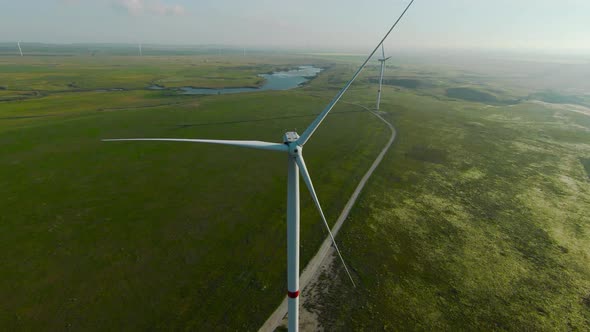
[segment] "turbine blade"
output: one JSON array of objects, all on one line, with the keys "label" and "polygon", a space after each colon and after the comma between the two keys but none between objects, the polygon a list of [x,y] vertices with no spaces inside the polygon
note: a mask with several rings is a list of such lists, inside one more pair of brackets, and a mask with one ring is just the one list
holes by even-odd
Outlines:
[{"label": "turbine blade", "polygon": [[166,138],[128,138],[126,139],[102,139],[102,141],[164,141],[181,142],[204,143],[227,145],[257,149],[266,150],[288,152],[288,146],[284,144],[280,143],[274,143],[259,141],[235,140],[222,140],[200,139],[188,139]]},{"label": "turbine blade", "polygon": [[365,66],[392,31],[400,21],[405,14],[408,10],[415,0],[411,0],[408,5],[389,30],[369,55],[364,62],[355,73],[352,77],[332,100],[311,124],[303,133],[297,141],[297,145],[303,146],[308,140],[328,114],[330,111],[340,99],[357,77]]},{"label": "turbine blade", "polygon": [[300,172],[305,183],[319,212],[326,228],[331,239],[333,245],[341,261],[350,280],[354,287],[356,286],[350,273],[346,265],[334,238],[329,225],[325,217],[314,188],[310,176],[308,172],[303,158],[301,154],[296,157],[296,161],[299,167]]}]

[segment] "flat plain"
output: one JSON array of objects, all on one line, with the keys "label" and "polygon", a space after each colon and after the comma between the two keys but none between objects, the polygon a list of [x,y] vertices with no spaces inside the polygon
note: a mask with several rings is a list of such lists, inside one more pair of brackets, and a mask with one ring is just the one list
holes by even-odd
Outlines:
[{"label": "flat plain", "polygon": [[[144,330],[149,329],[256,330],[284,297],[286,287],[285,162],[281,154],[204,145],[160,143],[103,143],[100,138],[161,137],[280,140],[285,130],[303,130],[351,74],[358,56],[317,55],[299,56],[104,56],[0,57],[0,248],[2,257],[0,267],[0,325],[12,330]],[[338,267],[323,277],[325,290],[311,306],[327,330],[441,329],[582,330],[590,324],[590,191],[589,187],[590,117],[584,113],[590,97],[578,91],[556,91],[526,83],[536,81],[533,75],[507,79],[504,72],[482,72],[476,65],[468,70],[402,58],[389,64],[381,110],[399,131],[396,142],[374,175],[337,239],[360,287],[350,288]],[[306,160],[329,221],[334,221],[357,183],[389,137],[387,126],[361,108],[342,102],[306,147]],[[181,86],[212,87],[260,86],[258,74],[303,64],[321,66],[326,69],[306,86],[292,90],[212,96],[181,96],[173,89]],[[302,187],[302,266],[311,258],[326,234],[312,202]],[[371,65],[346,96],[345,101],[373,106],[376,92],[377,65]],[[154,83],[172,89],[148,90]]]},{"label": "flat plain", "polygon": [[[301,65],[301,58],[223,58],[214,63],[200,57],[33,57],[1,58],[3,95],[22,95],[0,103],[0,169],[2,277],[0,284],[0,325],[12,330],[67,329],[81,330],[171,328],[215,330],[258,328],[284,296],[286,287],[286,234],[285,215],[286,187],[285,156],[271,152],[192,144],[101,143],[101,138],[128,137],[191,137],[280,141],[285,130],[304,129],[334,94],[321,75],[306,87],[293,90],[217,96],[182,96],[171,90],[147,90],[153,82],[174,88],[180,80],[191,86],[216,86],[221,78],[226,87],[247,85],[259,79],[258,73]],[[328,216],[335,216],[379,149],[387,128],[360,107],[341,104],[306,148],[307,163]],[[326,233],[309,197],[302,192],[302,260],[309,260]]]},{"label": "flat plain", "polygon": [[[323,274],[317,287],[323,290],[307,308],[321,317],[319,324],[327,330],[520,330],[548,331],[563,330],[587,330],[590,324],[590,174],[587,167],[590,150],[590,115],[587,94],[575,94],[587,82],[576,78],[567,82],[568,91],[545,90],[552,84],[549,71],[539,78],[532,71],[528,77],[511,76],[475,70],[457,72],[442,66],[436,72],[396,75],[396,68],[386,80],[382,109],[397,128],[398,135],[392,150],[376,172],[341,232],[341,245],[358,281],[358,287],[352,288],[338,264]],[[564,75],[558,71],[553,88],[561,84]],[[359,102],[371,103],[362,94],[355,91]],[[576,69],[583,73],[590,69],[587,64]]]}]

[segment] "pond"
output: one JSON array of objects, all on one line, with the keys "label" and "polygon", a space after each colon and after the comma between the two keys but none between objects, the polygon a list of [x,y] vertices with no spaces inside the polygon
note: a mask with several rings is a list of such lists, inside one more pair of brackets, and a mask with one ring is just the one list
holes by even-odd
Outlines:
[{"label": "pond", "polygon": [[[288,71],[281,71],[270,74],[260,74],[259,76],[264,78],[265,80],[264,84],[260,87],[254,88],[250,87],[236,88],[228,88],[218,89],[200,88],[184,87],[180,88],[181,94],[200,95],[230,94],[237,93],[272,90],[286,90],[295,88],[315,77],[323,69],[312,66],[302,66]],[[149,88],[152,89],[162,89],[162,87],[155,85]]]}]

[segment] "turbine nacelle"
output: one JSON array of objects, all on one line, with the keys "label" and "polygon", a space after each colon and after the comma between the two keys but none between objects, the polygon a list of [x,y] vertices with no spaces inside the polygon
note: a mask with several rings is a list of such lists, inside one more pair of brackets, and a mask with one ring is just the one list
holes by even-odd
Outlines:
[{"label": "turbine nacelle", "polygon": [[294,132],[286,132],[283,137],[283,140],[284,144],[288,146],[288,151],[289,155],[296,157],[297,156],[301,156],[302,149],[302,145],[298,144],[298,141],[300,137],[297,132],[292,131]]},{"label": "turbine nacelle", "polygon": [[286,132],[283,137],[283,142],[286,144],[293,143],[291,142],[296,142],[300,137],[297,132],[292,131],[290,132]]}]

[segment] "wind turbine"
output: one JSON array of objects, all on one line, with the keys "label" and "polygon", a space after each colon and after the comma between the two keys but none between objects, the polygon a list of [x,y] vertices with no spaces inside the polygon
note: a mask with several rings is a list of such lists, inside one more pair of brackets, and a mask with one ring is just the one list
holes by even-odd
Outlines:
[{"label": "wind turbine", "polygon": [[139,56],[142,56],[142,44],[140,43],[138,44],[139,52]]},{"label": "wind turbine", "polygon": [[23,53],[20,45],[20,41],[18,41],[17,44],[21,58],[23,55]]},{"label": "wind turbine", "polygon": [[287,189],[287,258],[288,331],[298,331],[299,305],[299,267],[300,209],[299,174],[301,174],[330,237],[333,245],[354,287],[355,285],[353,279],[343,259],[322,209],[303,157],[303,147],[332,109],[355,80],[371,58],[403,17],[415,0],[411,0],[405,9],[378,44],[346,84],[301,135],[292,131],[284,134],[282,143],[277,143],[248,140],[224,140],[202,139],[160,138],[137,138],[115,139],[103,139],[103,141],[164,141],[219,144],[286,153],[288,157],[287,174],[288,174]]},{"label": "wind turbine", "polygon": [[385,65],[385,61],[386,61],[391,58],[391,57],[392,56],[385,58],[384,46],[385,45],[381,44],[382,52],[382,58],[378,59],[378,60],[381,64],[380,76],[379,81],[379,86],[377,100],[376,105],[376,109],[378,112],[380,105],[381,94],[382,88],[382,84],[384,73]]}]

